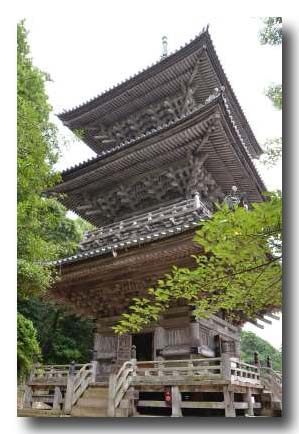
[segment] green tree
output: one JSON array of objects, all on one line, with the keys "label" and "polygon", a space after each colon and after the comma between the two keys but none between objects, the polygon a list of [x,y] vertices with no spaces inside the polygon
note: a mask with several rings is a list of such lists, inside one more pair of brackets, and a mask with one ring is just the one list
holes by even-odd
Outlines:
[{"label": "green tree", "polygon": [[261,30],[259,34],[260,41],[263,45],[267,44],[272,45],[280,45],[282,42],[282,17],[265,17],[267,18],[263,18],[263,22],[264,26]]},{"label": "green tree", "polygon": [[32,321],[26,318],[20,313],[18,313],[17,318],[17,331],[18,335],[17,350],[17,358],[18,378],[23,379],[28,373],[33,362],[38,361],[41,355],[40,350],[39,344],[37,340],[36,331],[33,325]]},{"label": "green tree", "polygon": [[183,300],[194,308],[194,314],[200,318],[205,318],[220,311],[225,312],[226,318],[236,323],[243,322],[249,319],[255,319],[258,314],[262,314],[270,310],[279,310],[281,306],[281,230],[282,226],[281,215],[281,197],[279,193],[269,195],[269,200],[254,205],[250,212],[242,208],[229,209],[226,205],[220,206],[211,219],[202,223],[196,233],[195,240],[203,249],[202,253],[194,256],[196,267],[192,269],[173,267],[172,272],[157,282],[156,287],[148,290],[149,297],[139,298],[133,298],[134,302],[130,307],[131,313],[124,313],[118,325],[113,328],[118,333],[135,332],[154,321],[177,300]]},{"label": "green tree", "polygon": [[259,354],[260,362],[262,366],[266,366],[267,356],[270,356],[272,363],[273,370],[282,371],[282,356],[280,351],[275,348],[265,340],[259,337],[253,333],[248,331],[241,331],[241,359],[247,363],[253,363],[253,354],[256,350]]},{"label": "green tree", "polygon": [[[45,87],[50,77],[32,64],[25,26],[23,21],[17,25],[17,149],[18,189],[17,194],[18,228],[18,260],[17,264],[19,305],[26,298],[29,304],[32,297],[42,296],[56,279],[55,269],[52,262],[60,257],[74,252],[82,235],[84,229],[90,227],[87,223],[67,218],[65,208],[54,199],[45,197],[44,192],[58,182],[60,176],[53,170],[59,156],[59,152],[56,127],[50,120],[51,107],[48,100]],[[23,375],[28,369],[34,354],[39,354],[37,336],[41,337],[42,324],[39,328],[39,333],[34,332],[33,323],[23,315],[18,315],[18,373]],[[29,319],[34,308],[27,312]],[[48,306],[50,318],[51,310]]]},{"label": "green tree", "polygon": [[[262,45],[268,45],[277,46],[282,44],[282,17],[268,17],[263,19],[263,23],[264,25],[259,34],[259,39]],[[274,138],[268,139],[264,145],[264,154],[262,158],[262,161],[267,167],[274,166],[277,162],[282,156],[282,141],[281,137],[279,138]],[[274,106],[278,110],[282,110],[282,84],[272,84],[266,89],[265,93],[267,97],[271,100]]]},{"label": "green tree", "polygon": [[90,320],[80,320],[76,315],[68,315],[60,309],[58,309],[52,304],[35,297],[28,299],[19,301],[19,310],[25,317],[30,318],[36,331],[39,344],[40,345],[43,362],[47,364],[66,364],[74,360],[79,363],[84,363],[90,359],[91,355],[90,351],[93,346],[93,339],[94,323]]},{"label": "green tree", "polygon": [[18,217],[18,291],[24,296],[46,290],[53,281],[53,271],[50,265],[44,265],[57,257],[57,248],[55,244],[44,239],[43,235],[48,224],[52,217],[48,215],[48,200],[42,197],[42,192],[57,182],[58,176],[54,171],[53,167],[58,157],[58,149],[56,139],[56,128],[49,120],[49,115],[51,110],[45,90],[45,86],[48,76],[33,65],[30,54],[24,22],[18,24],[17,35],[17,136],[18,156],[17,160],[18,170],[18,201],[17,205]]}]

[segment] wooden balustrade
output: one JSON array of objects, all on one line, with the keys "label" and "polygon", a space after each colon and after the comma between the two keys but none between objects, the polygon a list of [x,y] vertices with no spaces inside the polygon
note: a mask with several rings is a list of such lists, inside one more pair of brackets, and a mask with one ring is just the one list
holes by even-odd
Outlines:
[{"label": "wooden balustrade", "polygon": [[[70,414],[72,406],[75,404],[90,384],[95,382],[96,372],[96,366],[97,362],[94,361],[86,364],[75,364],[74,362],[70,365],[44,365],[36,364],[31,371],[28,382],[25,389],[24,407],[29,408],[35,402],[40,402],[52,404],[54,410],[59,408],[62,403],[66,414]],[[46,391],[54,388],[54,394],[47,392],[41,393],[41,387]],[[63,389],[65,391],[64,398],[62,393]]]},{"label": "wooden balustrade", "polygon": [[245,382],[252,383],[256,383],[254,384],[260,383],[260,369],[256,366],[245,363],[239,360],[236,360],[232,358],[230,361],[231,375],[231,381]]},{"label": "wooden balustrade", "polygon": [[221,358],[208,358],[204,359],[171,360],[143,362],[137,362],[136,365],[135,376],[137,377],[134,381],[138,382],[142,379],[138,377],[159,377],[166,376],[164,377],[194,376],[195,378],[208,376],[216,378],[221,376],[222,372],[221,363]]},{"label": "wooden balustrade", "polygon": [[[184,385],[207,384],[221,385],[225,388],[230,384],[243,384],[248,387],[262,386],[261,375],[265,384],[270,385],[274,382],[281,387],[281,376],[270,368],[262,368],[245,363],[224,353],[222,357],[212,358],[168,360],[160,360],[139,362],[135,359],[125,362],[117,373],[110,375],[109,382],[108,416],[115,416],[118,410],[125,401],[134,407],[133,398],[134,387],[140,387],[144,385],[168,385],[173,388],[175,401],[179,400],[179,394],[177,386]],[[25,406],[32,403],[32,390],[42,385],[55,386],[55,395],[52,400],[53,408],[58,408],[62,403],[62,390],[65,389],[64,400],[64,413],[70,414],[72,408],[90,384],[95,382],[97,361],[85,364],[59,365],[36,365],[31,373],[27,388],[29,387],[26,395]],[[232,398],[229,389],[226,390],[224,404],[227,413],[229,415]],[[50,402],[50,397],[41,395],[37,400]],[[249,396],[247,401],[248,411],[252,414],[252,408]],[[202,409],[205,404],[201,403],[195,404],[190,405]],[[180,415],[179,406],[175,406],[174,415]],[[186,403],[186,409],[190,404]]]},{"label": "wooden balustrade", "polygon": [[[35,385],[33,384],[40,385],[44,384],[47,385],[55,385],[53,384],[62,385],[66,385],[69,373],[69,369],[70,365],[42,365],[36,364],[31,371],[29,378],[28,385]],[[74,364],[75,371],[79,371],[84,364]]]}]

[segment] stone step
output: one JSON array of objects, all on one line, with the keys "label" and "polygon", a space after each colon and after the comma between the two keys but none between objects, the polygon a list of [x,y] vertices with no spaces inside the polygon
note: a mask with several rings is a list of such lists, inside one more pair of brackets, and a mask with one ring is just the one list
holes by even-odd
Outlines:
[{"label": "stone step", "polygon": [[71,415],[73,417],[107,417],[107,409],[89,408],[83,407],[83,408],[75,406],[72,410]]},{"label": "stone step", "polygon": [[93,387],[89,387],[83,394],[84,398],[101,398],[103,399],[108,398],[108,388]]},{"label": "stone step", "polygon": [[49,410],[39,409],[27,408],[25,409],[18,409],[17,412],[17,416],[20,417],[64,417],[64,416],[61,411],[57,410]]},{"label": "stone step", "polygon": [[85,393],[84,396],[78,400],[77,404],[75,405],[78,407],[86,407],[103,408],[107,409],[108,403],[108,399],[104,399],[93,397],[86,397]]}]

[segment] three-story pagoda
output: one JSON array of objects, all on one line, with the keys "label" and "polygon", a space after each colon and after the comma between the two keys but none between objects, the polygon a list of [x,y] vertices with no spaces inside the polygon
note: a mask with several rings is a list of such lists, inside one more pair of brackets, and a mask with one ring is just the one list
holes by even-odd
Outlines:
[{"label": "three-story pagoda", "polygon": [[51,290],[50,296],[73,312],[96,320],[95,350],[99,368],[98,377],[108,377],[112,361],[120,362],[129,358],[132,343],[137,346],[137,360],[148,360],[192,357],[193,353],[209,356],[219,353],[224,343],[233,356],[239,354],[239,327],[228,323],[221,315],[205,320],[195,320],[189,307],[181,303],[173,307],[157,322],[138,334],[116,337],[111,328],[131,303],[133,297],[140,296],[174,265],[190,267],[196,265],[191,255],[200,252],[200,247],[193,242],[194,232],[199,221],[210,218],[214,202],[223,200],[234,185],[245,194],[249,202],[261,201],[265,187],[252,162],[262,152],[247,121],[216,54],[208,30],[204,29],[196,38],[179,50],[90,101],[59,115],[62,122],[73,131],[82,130],[84,141],[98,156],[62,172],[62,182],[52,190],[66,207],[94,225],[97,229],[86,234],[77,254],[57,262],[62,277]]}]

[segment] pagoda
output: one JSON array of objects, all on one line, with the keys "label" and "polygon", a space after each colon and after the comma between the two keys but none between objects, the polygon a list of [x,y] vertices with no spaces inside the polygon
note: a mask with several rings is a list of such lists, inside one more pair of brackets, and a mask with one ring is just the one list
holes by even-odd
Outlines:
[{"label": "pagoda", "polygon": [[63,171],[61,183],[50,190],[66,207],[94,225],[96,229],[86,233],[76,254],[56,262],[60,277],[48,296],[79,316],[95,319],[94,357],[97,362],[97,379],[105,381],[113,370],[131,357],[131,347],[136,346],[136,358],[140,361],[191,359],[195,357],[217,357],[224,351],[235,357],[239,356],[239,326],[228,322],[220,313],[207,320],[195,319],[188,305],[179,302],[168,310],[159,320],[139,333],[116,336],[111,328],[128,308],[134,297],[142,296],[174,266],[195,267],[193,255],[200,252],[200,247],[192,241],[199,222],[212,216],[215,201],[221,201],[230,193],[233,186],[244,192],[249,203],[263,200],[262,193],[266,189],[253,162],[262,152],[220,63],[207,28],[188,44],[168,56],[166,51],[158,62],[93,99],[71,110],[59,114],[59,119],[73,132],[81,131],[83,140],[97,155],[89,160]]}]

